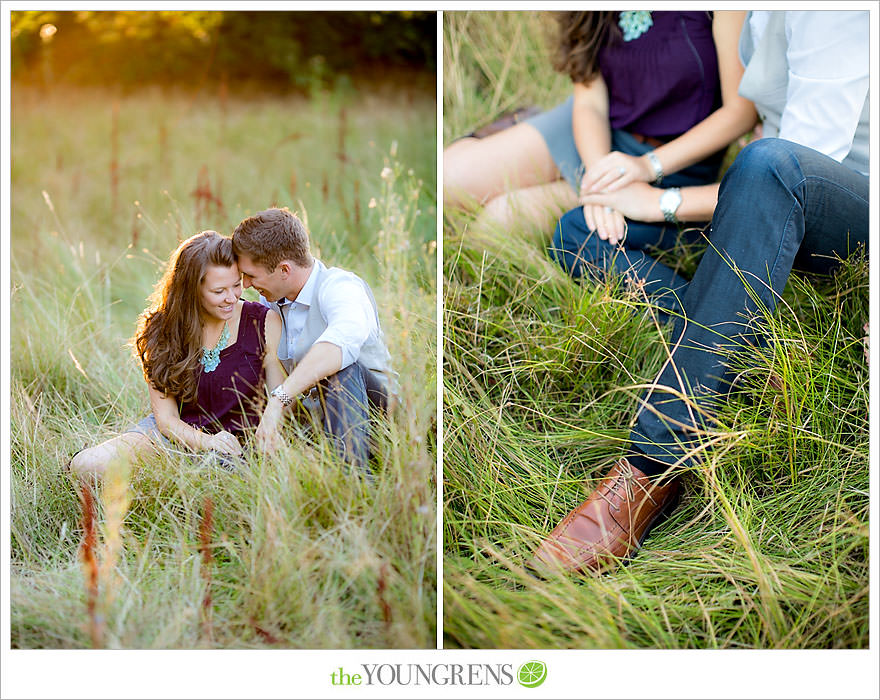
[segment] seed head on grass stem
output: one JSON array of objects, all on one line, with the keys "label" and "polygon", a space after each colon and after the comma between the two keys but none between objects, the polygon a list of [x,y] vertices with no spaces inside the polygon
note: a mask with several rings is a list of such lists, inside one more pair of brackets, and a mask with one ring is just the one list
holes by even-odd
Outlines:
[{"label": "seed head on grass stem", "polygon": [[213,525],[213,502],[211,498],[206,496],[203,503],[203,509],[199,527],[199,549],[202,561],[201,574],[205,582],[205,590],[202,602],[202,628],[204,640],[209,644],[213,641],[212,606],[212,595],[211,590],[213,557],[211,541]]},{"label": "seed head on grass stem", "polygon": [[83,537],[80,547],[80,556],[83,566],[86,579],[88,626],[92,647],[99,648],[103,646],[103,621],[97,611],[98,595],[99,569],[96,554],[97,541],[96,526],[96,507],[94,497],[90,485],[81,483],[79,492],[82,515],[81,525],[83,530]]}]

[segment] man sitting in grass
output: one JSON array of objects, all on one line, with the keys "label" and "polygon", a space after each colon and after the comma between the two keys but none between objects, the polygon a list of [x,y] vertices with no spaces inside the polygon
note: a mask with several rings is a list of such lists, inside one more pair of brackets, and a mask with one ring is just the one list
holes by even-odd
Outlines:
[{"label": "man sitting in grass", "polygon": [[[669,358],[649,390],[643,395],[628,449],[586,501],[568,515],[539,547],[532,565],[570,570],[598,570],[610,561],[632,556],[652,527],[674,508],[679,495],[679,471],[697,463],[709,442],[700,433],[712,427],[707,415],[710,397],[717,396],[731,383],[723,358],[732,350],[762,341],[748,317],[773,311],[794,266],[818,273],[829,273],[838,261],[868,247],[868,156],[869,16],[867,12],[759,11],[749,13],[740,38],[740,54],[746,68],[738,91],[757,105],[765,137],[744,148],[720,184],[682,189],[673,207],[660,200],[662,191],[640,182],[612,193],[585,195],[581,203],[609,206],[634,219],[704,221],[711,217],[708,247],[682,299],[683,315],[675,320]],[[576,210],[564,216],[559,226],[584,225]]]},{"label": "man sitting in grass", "polygon": [[338,268],[329,268],[311,255],[308,231],[301,220],[286,208],[271,208],[243,220],[234,230],[232,242],[245,289],[252,286],[261,293],[261,302],[280,314],[284,326],[277,353],[289,376],[271,394],[256,432],[257,444],[265,451],[273,451],[281,445],[280,428],[284,414],[297,397],[308,395],[306,402],[321,413],[324,431],[333,439],[338,453],[345,462],[369,473],[369,407],[386,411],[397,390],[396,378],[380,327],[375,300],[369,286],[356,275]]}]

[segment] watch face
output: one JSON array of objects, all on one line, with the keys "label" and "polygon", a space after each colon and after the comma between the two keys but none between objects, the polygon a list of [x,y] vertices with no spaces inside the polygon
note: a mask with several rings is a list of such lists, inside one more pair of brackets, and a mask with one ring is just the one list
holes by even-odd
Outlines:
[{"label": "watch face", "polygon": [[672,188],[664,191],[660,198],[659,204],[665,220],[674,223],[678,223],[675,214],[682,200],[680,192],[677,188]]},{"label": "watch face", "polygon": [[679,193],[671,190],[666,190],[661,197],[661,205],[664,210],[674,210],[681,201],[681,197]]},{"label": "watch face", "polygon": [[681,203],[681,196],[679,192],[675,190],[666,190],[661,197],[660,202],[660,206],[664,213],[668,212],[668,213],[673,214]]}]

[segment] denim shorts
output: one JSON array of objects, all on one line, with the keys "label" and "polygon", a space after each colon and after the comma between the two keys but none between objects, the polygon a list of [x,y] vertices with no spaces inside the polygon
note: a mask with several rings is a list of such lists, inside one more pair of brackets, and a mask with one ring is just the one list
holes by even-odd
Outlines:
[{"label": "denim shorts", "polygon": [[[154,415],[150,414],[137,423],[128,427],[123,433],[137,433],[147,436],[156,447],[166,452],[190,457],[194,457],[199,454],[185,448],[178,447],[160,432]],[[230,472],[241,471],[246,464],[242,457],[220,453],[212,450],[200,455],[201,463],[206,464],[213,463]]]},{"label": "denim shorts", "polygon": [[158,446],[166,448],[173,448],[172,442],[162,434],[158,427],[156,420],[153,414],[151,413],[137,423],[130,426],[122,432],[127,433],[139,433],[145,435]]}]

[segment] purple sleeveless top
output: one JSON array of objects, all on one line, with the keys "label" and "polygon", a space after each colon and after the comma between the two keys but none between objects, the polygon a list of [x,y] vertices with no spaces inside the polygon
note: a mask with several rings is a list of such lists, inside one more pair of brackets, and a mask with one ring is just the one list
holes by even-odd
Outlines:
[{"label": "purple sleeveless top", "polygon": [[680,12],[668,11],[652,11],[653,25],[639,37],[627,42],[618,37],[599,51],[599,66],[609,93],[609,115],[612,128],[663,139],[668,139],[680,135],[705,118],[720,105],[720,86],[717,57],[713,38],[711,13],[703,11]]},{"label": "purple sleeveless top", "polygon": [[265,396],[263,362],[265,347],[264,323],[268,308],[258,303],[243,301],[236,342],[220,351],[220,363],[213,372],[205,373],[201,367],[196,401],[180,405],[180,417],[185,423],[210,433],[215,433],[226,430],[235,434],[257,426],[261,416],[261,404]]}]

